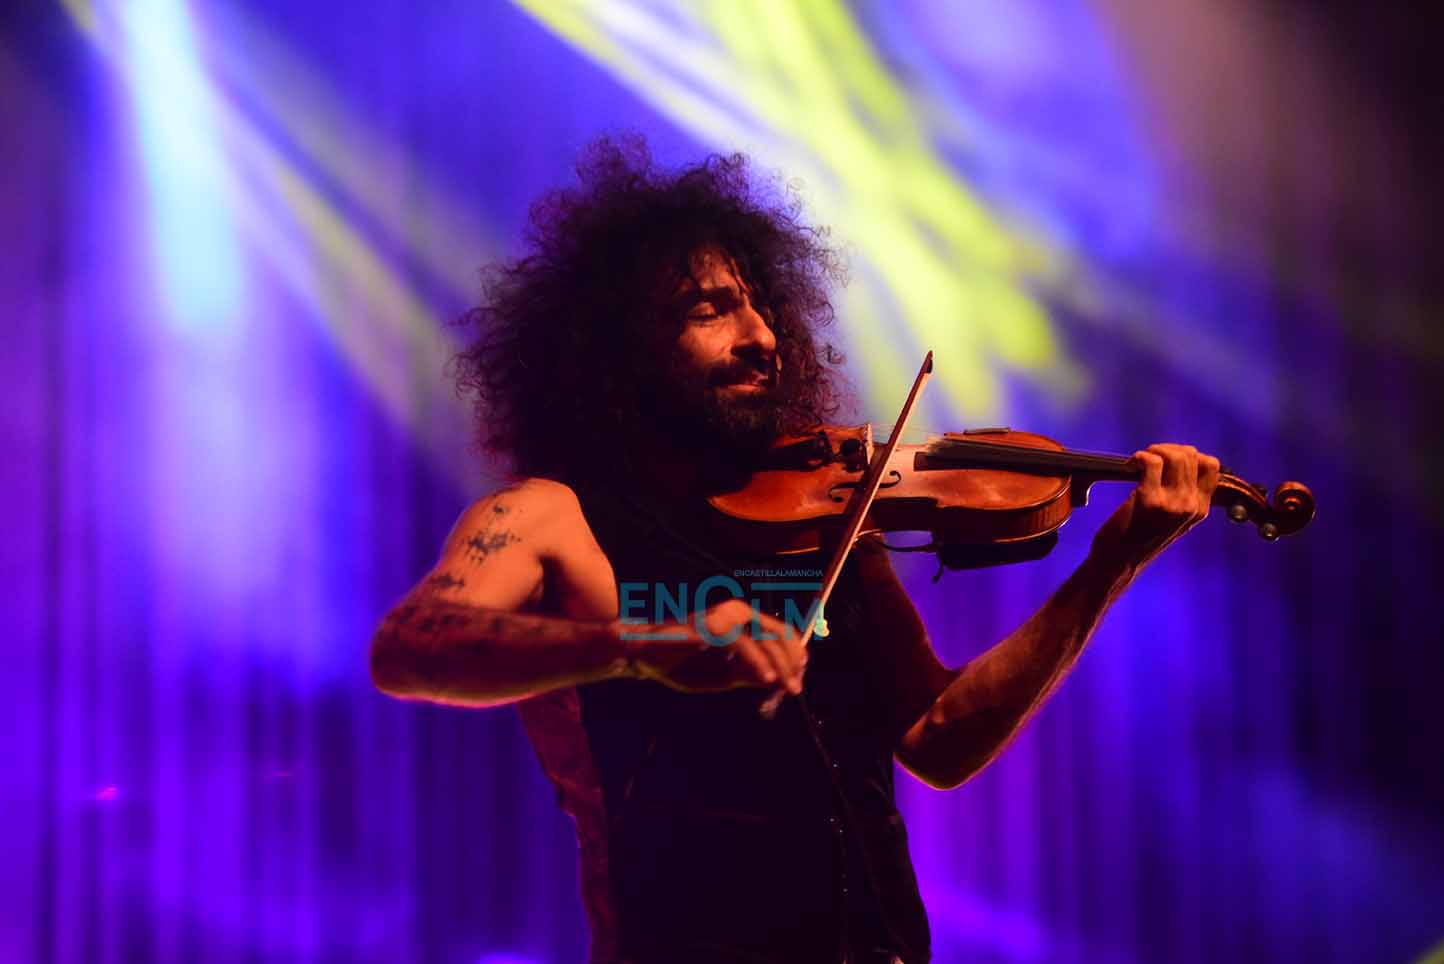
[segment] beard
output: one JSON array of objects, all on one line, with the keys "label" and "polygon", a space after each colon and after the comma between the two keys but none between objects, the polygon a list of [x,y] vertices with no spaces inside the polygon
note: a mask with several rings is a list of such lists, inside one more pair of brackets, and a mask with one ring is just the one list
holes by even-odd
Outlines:
[{"label": "beard", "polygon": [[757,464],[782,433],[784,392],[779,378],[757,391],[736,391],[727,387],[750,379],[758,369],[740,361],[699,372],[673,359],[643,396],[642,416],[665,445],[707,460],[716,459],[743,467]]}]

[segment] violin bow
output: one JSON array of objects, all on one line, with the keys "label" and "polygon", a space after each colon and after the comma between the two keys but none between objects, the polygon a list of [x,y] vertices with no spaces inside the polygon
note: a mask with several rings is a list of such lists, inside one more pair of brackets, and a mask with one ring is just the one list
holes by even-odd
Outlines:
[{"label": "violin bow", "polygon": [[[878,491],[891,457],[903,434],[918,399],[933,370],[933,353],[928,350],[887,442],[880,448],[874,447],[873,456],[863,477],[853,494],[843,518],[842,529],[809,613],[801,641],[803,648],[808,647],[820,623],[824,628],[815,635],[826,636],[825,621],[822,615],[825,606],[855,543]],[[772,719],[787,691],[778,688],[760,707],[760,714],[767,719]]]}]

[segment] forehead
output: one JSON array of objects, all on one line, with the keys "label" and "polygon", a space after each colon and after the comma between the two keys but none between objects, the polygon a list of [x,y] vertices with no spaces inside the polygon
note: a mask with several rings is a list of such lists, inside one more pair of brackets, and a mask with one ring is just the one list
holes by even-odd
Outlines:
[{"label": "forehead", "polygon": [[691,276],[680,279],[679,289],[688,291],[698,284],[703,288],[731,287],[744,288],[744,283],[735,260],[731,255],[718,245],[711,244],[700,247],[691,254],[688,262]]}]

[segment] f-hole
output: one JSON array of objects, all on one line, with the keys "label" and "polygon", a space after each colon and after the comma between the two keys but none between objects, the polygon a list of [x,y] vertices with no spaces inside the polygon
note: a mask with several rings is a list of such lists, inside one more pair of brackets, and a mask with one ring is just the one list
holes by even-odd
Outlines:
[{"label": "f-hole", "polygon": [[[850,498],[850,493],[846,495],[839,494],[839,490],[850,490],[856,488],[861,482],[843,482],[833,486],[829,491],[829,498],[835,502],[843,502]],[[890,470],[879,485],[879,491],[899,484],[902,479],[899,470]]]}]

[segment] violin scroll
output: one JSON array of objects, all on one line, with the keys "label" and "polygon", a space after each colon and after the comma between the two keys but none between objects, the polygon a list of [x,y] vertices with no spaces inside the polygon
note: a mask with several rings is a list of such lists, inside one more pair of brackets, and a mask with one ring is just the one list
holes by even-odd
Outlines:
[{"label": "violin scroll", "polygon": [[1315,501],[1311,491],[1301,483],[1286,481],[1277,486],[1271,494],[1265,489],[1225,472],[1221,476],[1212,503],[1224,507],[1230,520],[1239,524],[1252,522],[1263,539],[1270,542],[1299,531],[1311,521],[1315,512]]}]

